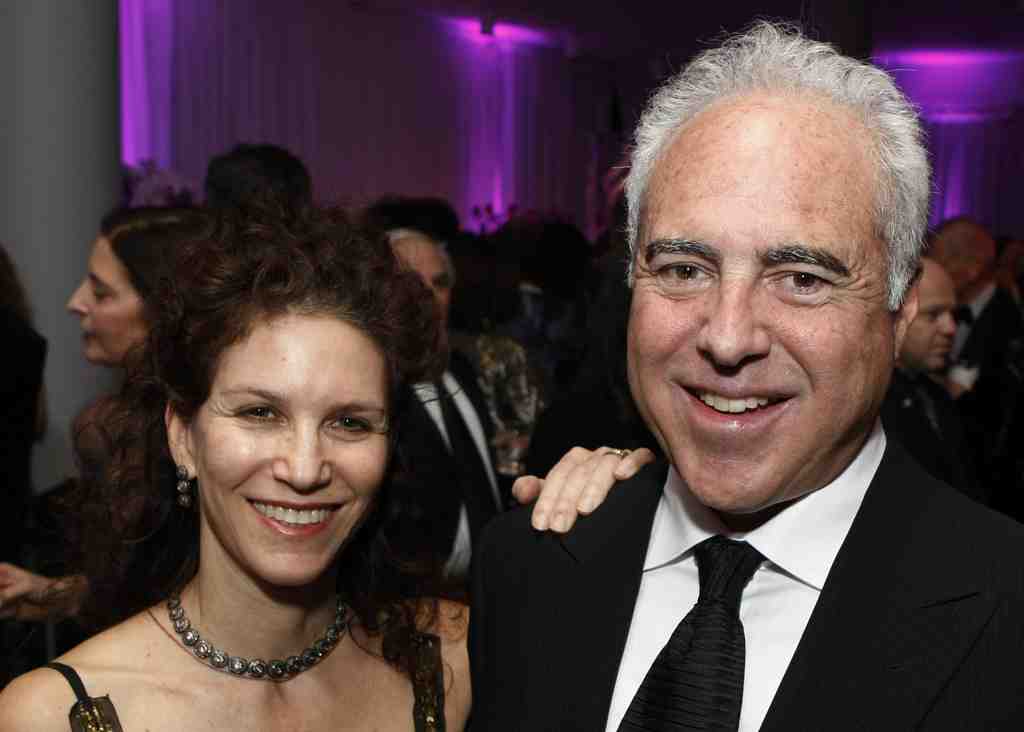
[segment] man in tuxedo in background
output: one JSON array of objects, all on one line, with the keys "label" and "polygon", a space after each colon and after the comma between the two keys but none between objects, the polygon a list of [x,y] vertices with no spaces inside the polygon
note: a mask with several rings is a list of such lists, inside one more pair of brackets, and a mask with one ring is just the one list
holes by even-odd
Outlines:
[{"label": "man in tuxedo in background", "polygon": [[783,27],[763,23],[699,56],[655,94],[640,122],[627,185],[633,292],[626,354],[632,397],[669,460],[668,472],[649,469],[614,491],[604,505],[563,538],[533,532],[523,511],[500,516],[488,529],[474,559],[470,645],[476,726],[489,730],[938,730],[1018,729],[1024,725],[1024,677],[1017,672],[1024,652],[1024,529],[933,479],[886,437],[878,418],[896,355],[919,305],[914,280],[926,224],[930,176],[915,111],[884,73]]},{"label": "man in tuxedo in background", "polygon": [[1024,521],[1024,466],[1020,446],[1024,439],[1024,321],[1013,295],[996,283],[996,245],[992,235],[982,226],[969,218],[961,217],[945,222],[936,233],[933,245],[933,255],[950,274],[957,292],[960,320],[952,349],[949,382],[968,431],[968,437],[977,456],[982,480],[993,488],[993,506]]},{"label": "man in tuxedo in background", "polygon": [[989,499],[987,487],[977,479],[973,452],[955,404],[945,385],[950,352],[957,329],[955,318],[957,302],[952,279],[934,259],[922,257],[918,285],[918,313],[908,327],[882,408],[881,415],[886,434],[901,443],[915,459],[932,475],[987,506]]},{"label": "man in tuxedo in background", "polygon": [[[499,492],[492,447],[493,427],[471,363],[444,343],[449,357],[444,373],[437,382],[413,385],[407,397],[410,404],[397,428],[396,450],[401,480],[411,498],[420,508],[421,523],[405,532],[421,551],[428,552],[445,562],[446,574],[457,582],[464,579],[468,570],[472,546],[484,524],[502,509],[504,501]],[[446,335],[448,326],[448,315],[455,275],[452,263],[442,245],[430,236],[416,229],[391,229],[387,235],[396,256],[420,276],[431,291]]]}]

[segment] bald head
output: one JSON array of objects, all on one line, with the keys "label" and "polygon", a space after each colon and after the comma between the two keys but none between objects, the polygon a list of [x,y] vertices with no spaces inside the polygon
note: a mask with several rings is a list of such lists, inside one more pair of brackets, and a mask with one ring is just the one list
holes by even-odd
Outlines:
[{"label": "bald head", "polygon": [[966,302],[991,281],[996,257],[996,245],[992,236],[983,226],[969,219],[962,218],[950,221],[942,225],[936,233],[930,254],[946,271],[953,281],[960,302]]}]

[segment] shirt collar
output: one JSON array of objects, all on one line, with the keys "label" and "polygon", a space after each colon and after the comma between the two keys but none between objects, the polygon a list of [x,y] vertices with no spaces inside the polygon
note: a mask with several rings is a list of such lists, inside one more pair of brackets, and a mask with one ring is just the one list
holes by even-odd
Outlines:
[{"label": "shirt collar", "polygon": [[655,516],[644,569],[646,571],[677,562],[702,541],[714,535],[720,534],[748,542],[778,568],[820,591],[881,461],[887,441],[879,419],[855,458],[831,483],[797,500],[760,526],[747,533],[729,532],[714,512],[699,502],[688,489],[674,467],[670,468],[661,500]]}]

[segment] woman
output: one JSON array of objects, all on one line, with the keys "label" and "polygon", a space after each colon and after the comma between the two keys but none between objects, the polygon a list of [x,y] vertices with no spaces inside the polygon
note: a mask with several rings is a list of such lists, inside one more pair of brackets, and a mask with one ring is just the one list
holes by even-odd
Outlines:
[{"label": "woman", "polygon": [[130,353],[145,340],[149,327],[150,315],[147,304],[163,273],[166,256],[172,251],[177,240],[187,235],[196,224],[197,213],[194,209],[143,207],[117,210],[104,218],[90,255],[87,274],[67,303],[68,311],[79,317],[82,330],[83,356],[94,364],[117,368],[123,368]]},{"label": "woman", "polygon": [[[151,321],[151,296],[164,272],[167,255],[178,241],[189,236],[200,223],[195,210],[183,208],[140,207],[116,210],[104,218],[91,252],[86,275],[67,303],[68,311],[80,318],[83,355],[91,363],[124,370],[131,355],[145,340]],[[0,617],[15,617],[21,620],[37,620],[73,615],[85,586],[75,577],[48,578],[7,563],[0,563]],[[98,403],[86,408],[75,420],[74,431],[88,433],[91,424],[104,418]],[[80,442],[83,469],[88,470],[95,461],[94,453],[103,451],[101,445],[87,448],[84,433]]]},{"label": "woman", "polygon": [[[432,571],[399,554],[405,499],[400,482],[385,480],[391,425],[402,413],[396,398],[405,382],[425,380],[436,366],[437,323],[421,280],[398,266],[388,247],[365,237],[337,213],[310,213],[286,223],[264,214],[239,222],[218,222],[176,252],[173,274],[156,293],[152,331],[133,375],[106,408],[111,459],[79,512],[81,560],[90,566],[89,611],[105,611],[122,621],[59,659],[79,674],[88,693],[111,702],[83,702],[71,716],[103,715],[114,730],[148,729],[462,729],[470,705],[465,607],[436,597]],[[75,694],[58,672],[44,667],[18,679],[0,696],[0,730],[65,730]],[[618,460],[605,454],[601,469]]]}]

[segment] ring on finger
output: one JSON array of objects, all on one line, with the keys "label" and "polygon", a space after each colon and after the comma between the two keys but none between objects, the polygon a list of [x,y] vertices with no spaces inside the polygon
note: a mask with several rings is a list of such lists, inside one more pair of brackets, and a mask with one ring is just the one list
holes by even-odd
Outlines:
[{"label": "ring on finger", "polygon": [[608,452],[607,454],[613,454],[617,456],[621,459],[625,458],[627,456],[631,453],[630,449],[607,448]]}]

